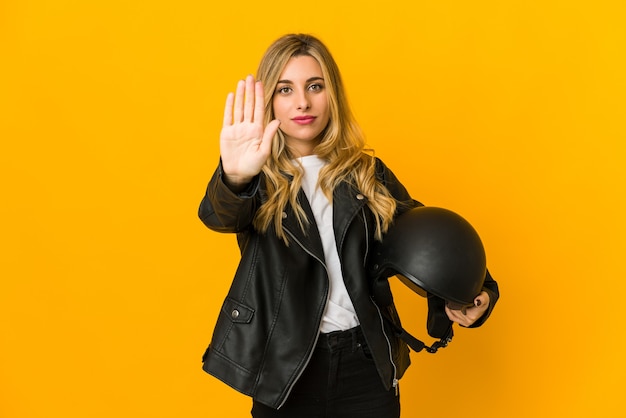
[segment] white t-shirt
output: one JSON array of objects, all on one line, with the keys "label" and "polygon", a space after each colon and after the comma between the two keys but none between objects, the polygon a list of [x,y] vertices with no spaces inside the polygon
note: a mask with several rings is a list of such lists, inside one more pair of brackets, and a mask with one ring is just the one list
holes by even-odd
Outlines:
[{"label": "white t-shirt", "polygon": [[326,163],[315,155],[298,158],[304,169],[302,186],[312,209],[322,242],[330,284],[329,298],[326,306],[319,331],[326,333],[339,330],[346,330],[358,326],[359,322],[354,307],[345,287],[333,227],[333,209],[331,204],[320,188],[316,188],[320,170]]}]

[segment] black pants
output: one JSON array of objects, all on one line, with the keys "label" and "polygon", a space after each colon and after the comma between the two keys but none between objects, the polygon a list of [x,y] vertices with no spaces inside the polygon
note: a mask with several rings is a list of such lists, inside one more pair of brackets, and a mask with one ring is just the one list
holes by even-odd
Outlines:
[{"label": "black pants", "polygon": [[388,391],[384,387],[364,340],[360,328],[355,328],[350,330],[330,333],[321,335],[313,355],[307,368],[293,389],[285,404],[278,411],[255,401],[252,408],[252,417],[258,418],[398,418],[400,414],[399,396],[394,388]]}]

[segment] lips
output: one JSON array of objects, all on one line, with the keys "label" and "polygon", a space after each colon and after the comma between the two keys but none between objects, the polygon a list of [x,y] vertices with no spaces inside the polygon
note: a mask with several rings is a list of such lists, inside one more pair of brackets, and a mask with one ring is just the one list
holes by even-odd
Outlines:
[{"label": "lips", "polygon": [[316,118],[317,117],[311,116],[299,116],[292,118],[292,122],[293,121],[298,124],[303,125],[309,124],[314,122]]}]

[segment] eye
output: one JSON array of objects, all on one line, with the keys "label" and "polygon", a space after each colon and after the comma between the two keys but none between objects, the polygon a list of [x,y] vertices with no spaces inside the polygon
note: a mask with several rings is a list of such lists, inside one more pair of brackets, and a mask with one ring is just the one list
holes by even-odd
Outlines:
[{"label": "eye", "polygon": [[318,92],[323,90],[324,88],[325,87],[321,84],[317,83],[309,86],[309,88],[311,91]]},{"label": "eye", "polygon": [[291,88],[291,87],[284,86],[282,87],[277,88],[277,93],[284,95],[290,93],[292,89]]}]

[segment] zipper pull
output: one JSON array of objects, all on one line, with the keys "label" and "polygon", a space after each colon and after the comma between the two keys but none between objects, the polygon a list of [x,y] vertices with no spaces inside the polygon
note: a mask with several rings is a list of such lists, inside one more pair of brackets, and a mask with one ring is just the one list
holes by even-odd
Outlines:
[{"label": "zipper pull", "polygon": [[395,395],[398,396],[399,394],[399,380],[396,378],[394,378],[392,382],[392,385],[395,389]]}]

